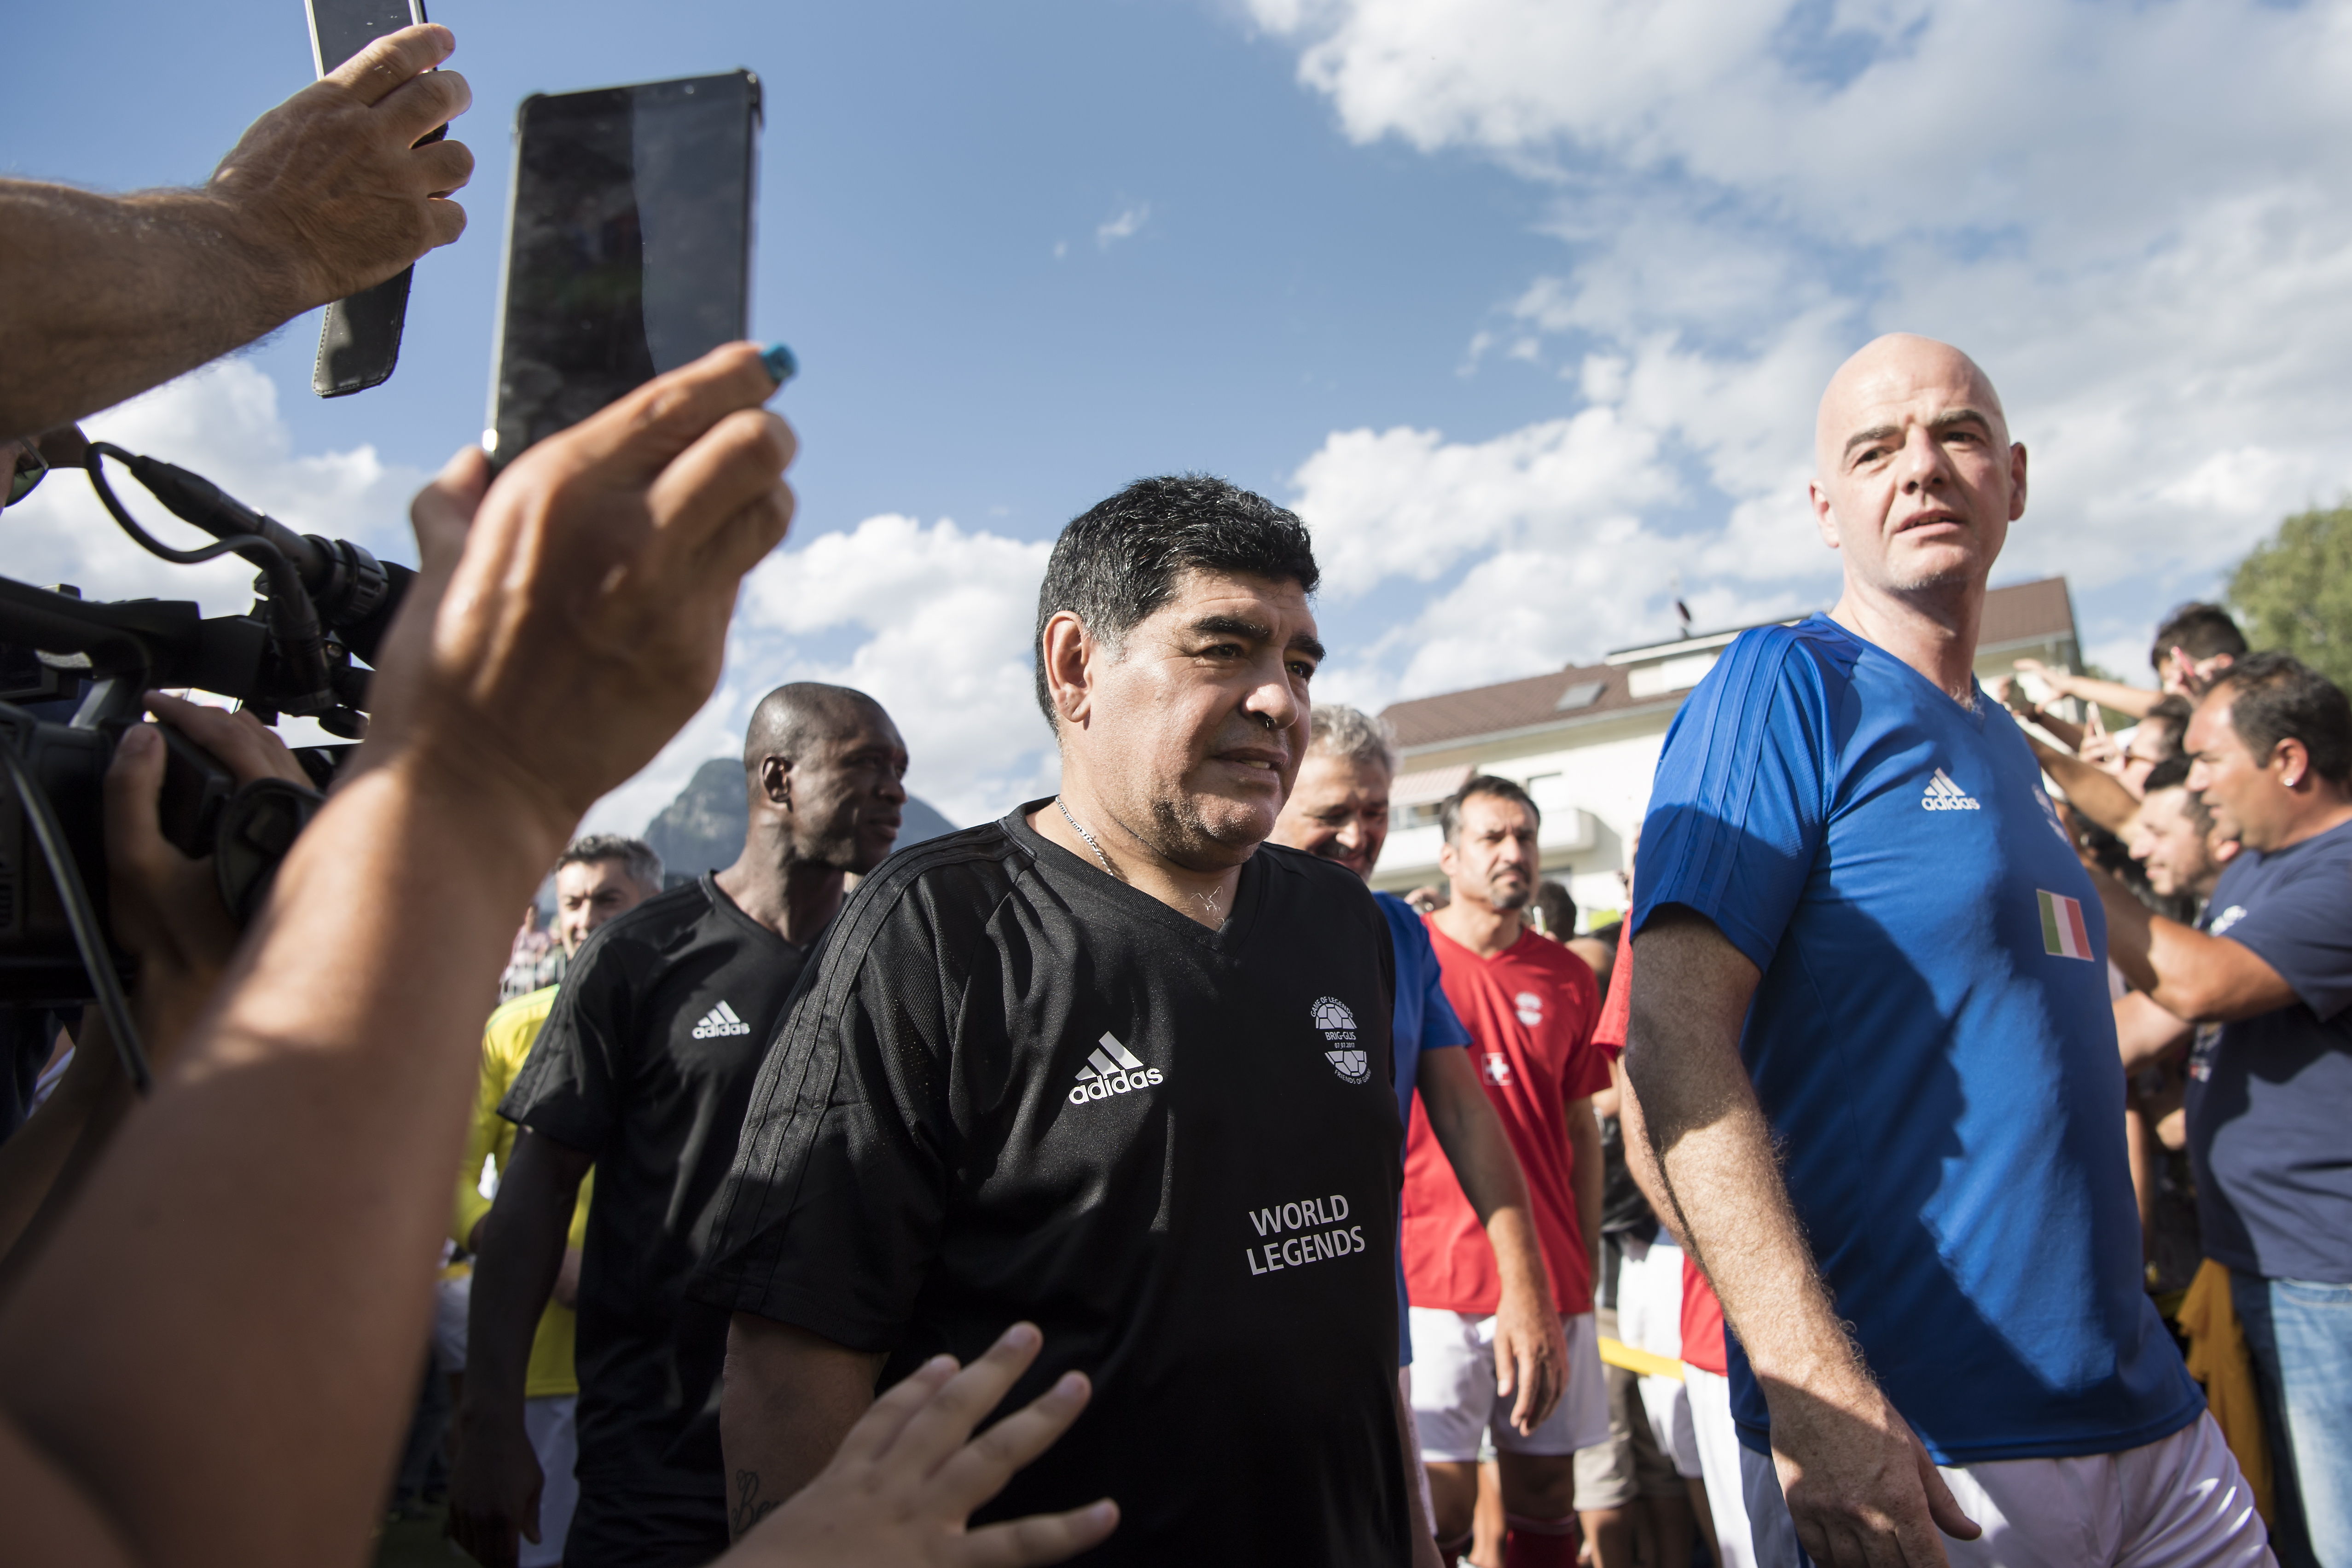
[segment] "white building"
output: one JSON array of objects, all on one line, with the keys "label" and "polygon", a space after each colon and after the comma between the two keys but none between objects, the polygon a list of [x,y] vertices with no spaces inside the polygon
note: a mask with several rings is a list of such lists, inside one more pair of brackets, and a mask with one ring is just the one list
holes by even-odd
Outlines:
[{"label": "white building", "polygon": [[[1609,653],[1601,663],[1392,705],[1384,713],[1395,729],[1402,757],[1392,792],[1391,831],[1372,880],[1376,888],[1398,892],[1439,880],[1437,805],[1475,772],[1509,778],[1528,788],[1544,814],[1540,841],[1545,876],[1567,882],[1589,929],[1622,910],[1625,900],[1617,873],[1626,865],[1626,847],[1643,818],[1665,731],[1682,700],[1744,627]],[[2020,657],[2075,671],[2081,668],[2076,626],[2064,578],[2055,577],[1991,590],[1987,596],[1975,667],[1981,680],[2006,674]]]}]

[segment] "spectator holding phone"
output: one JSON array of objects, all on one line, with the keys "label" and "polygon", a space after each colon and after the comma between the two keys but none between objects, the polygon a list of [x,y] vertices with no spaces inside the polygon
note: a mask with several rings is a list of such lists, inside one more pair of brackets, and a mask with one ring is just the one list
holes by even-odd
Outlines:
[{"label": "spectator holding phone", "polygon": [[471,95],[463,76],[436,68],[456,47],[448,28],[419,25],[388,35],[254,122],[202,188],[159,190],[113,196],[44,183],[0,178],[0,440],[49,430],[140,394],[267,334],[297,315],[386,279],[463,232],[466,214],[450,196],[471,178],[473,154],[457,141],[417,142],[467,110]]},{"label": "spectator holding phone", "polygon": [[[793,503],[781,479],[793,438],[761,405],[775,387],[752,344],[731,344],[653,382],[521,458],[492,487],[481,453],[462,452],[415,503],[424,565],[380,662],[374,724],[356,763],[292,850],[207,1009],[82,1188],[73,1212],[0,1305],[0,1560],[101,1565],[213,1560],[274,1568],[364,1560],[426,1333],[432,1295],[413,1266],[441,1235],[478,1062],[477,1034],[507,950],[508,924],[592,802],[650,760],[714,689],[740,577],[782,537]],[[1064,1430],[1087,1400],[1086,1379],[1071,1373],[971,1446],[964,1439],[1038,1353],[1036,1331],[1018,1324],[961,1372],[943,1357],[924,1362],[850,1432],[835,1464],[730,1557],[736,1567],[855,1562],[876,1568],[1052,1563],[1098,1542],[1117,1521],[1108,1502],[966,1534],[962,1519]]]}]

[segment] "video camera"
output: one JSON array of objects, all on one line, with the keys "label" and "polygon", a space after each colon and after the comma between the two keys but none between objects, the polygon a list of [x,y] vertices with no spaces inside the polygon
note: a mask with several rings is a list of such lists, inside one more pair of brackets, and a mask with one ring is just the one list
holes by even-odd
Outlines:
[{"label": "video camera", "polygon": [[[85,601],[73,587],[43,588],[0,577],[0,1006],[65,1007],[95,999],[104,1010],[135,1082],[146,1075],[121,993],[127,962],[108,939],[101,784],[119,737],[140,720],[148,689],[193,687],[236,700],[268,723],[283,713],[312,717],[331,733],[355,740],[364,730],[371,663],[415,574],[348,542],[299,533],[241,503],[197,474],[102,442],[89,445],[85,464],[92,487],[115,521],[147,551],[184,565],[234,552],[260,567],[255,605],[246,615],[206,617],[188,600]],[[167,761],[160,810],[164,836],[192,858],[213,855],[224,902],[241,923],[257,909],[287,849],[317,810],[348,745],[297,750],[317,790],[274,779],[242,783],[201,747],[165,725]],[[161,544],[123,507],[106,477],[105,460],[116,460],[173,513],[214,536],[214,543],[184,552]]]}]

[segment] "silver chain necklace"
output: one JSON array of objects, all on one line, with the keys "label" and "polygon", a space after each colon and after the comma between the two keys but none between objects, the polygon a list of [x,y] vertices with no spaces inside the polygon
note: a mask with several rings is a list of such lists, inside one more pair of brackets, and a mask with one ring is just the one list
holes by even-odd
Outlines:
[{"label": "silver chain necklace", "polygon": [[1107,873],[1118,879],[1118,876],[1096,837],[1077,821],[1057,794],[1054,802],[1066,819],[1094,853]]}]

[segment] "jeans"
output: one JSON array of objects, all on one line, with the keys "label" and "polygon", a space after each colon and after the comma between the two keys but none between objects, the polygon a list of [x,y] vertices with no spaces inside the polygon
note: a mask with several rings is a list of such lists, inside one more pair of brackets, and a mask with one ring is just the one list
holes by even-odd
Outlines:
[{"label": "jeans", "polygon": [[2352,1568],[2352,1286],[2270,1279],[2232,1272],[2232,1301],[2251,1353],[2273,1460],[2275,1501],[2274,1545],[2284,1568]]}]

